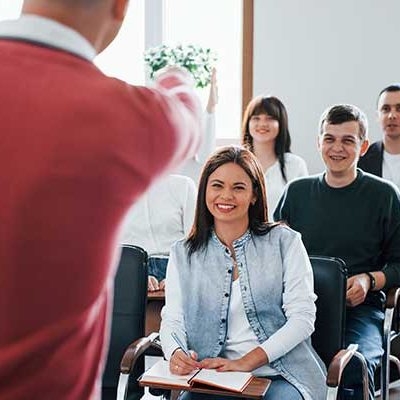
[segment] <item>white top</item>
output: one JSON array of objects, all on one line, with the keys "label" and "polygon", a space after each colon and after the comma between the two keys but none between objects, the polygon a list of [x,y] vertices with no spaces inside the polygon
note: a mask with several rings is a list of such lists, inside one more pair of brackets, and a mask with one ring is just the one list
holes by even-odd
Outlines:
[{"label": "white top", "polygon": [[[249,337],[249,332],[242,326],[234,330],[229,330],[228,334],[231,348],[230,350],[241,354],[250,351],[258,346],[264,350],[271,362],[283,356],[300,343],[310,337],[314,329],[315,307],[314,303],[308,300],[304,302],[304,285],[310,286],[306,293],[313,291],[313,278],[312,274],[299,276],[299,266],[309,262],[309,257],[300,239],[296,240],[290,247],[285,257],[288,261],[283,264],[286,268],[283,272],[283,280],[282,309],[287,319],[286,323],[265,341],[260,344]],[[182,294],[178,270],[175,266],[176,261],[172,255],[168,261],[166,284],[166,297],[168,301],[162,311],[162,317],[168,314],[173,315],[175,320],[183,320]],[[168,343],[161,333],[161,339],[165,357],[169,359],[176,346],[174,341],[168,337]],[[231,310],[228,318],[237,312],[237,308]],[[244,325],[245,315],[243,319],[239,319],[239,324]],[[252,373],[258,374],[259,368]],[[269,368],[263,371],[274,371]],[[317,297],[313,295],[314,302]]]},{"label": "white top", "polygon": [[385,151],[383,153],[382,174],[383,178],[388,180],[392,182],[400,189],[400,154],[391,154]]},{"label": "white top", "polygon": [[287,183],[299,177],[308,176],[308,170],[305,161],[300,157],[291,153],[285,153],[284,157],[285,161],[285,169],[287,180],[287,182],[283,179],[280,167],[279,160],[278,160],[270,167],[267,170],[264,174],[265,179],[268,213],[268,220],[273,222],[273,214],[281,196]]},{"label": "white top", "polygon": [[136,245],[145,249],[149,256],[168,257],[172,244],[176,241],[181,239],[189,233],[194,219],[196,196],[196,188],[193,181],[190,178],[178,175],[170,175],[155,183],[139,200],[129,211],[125,218],[122,228],[120,239],[120,243]]},{"label": "white top", "polygon": [[86,59],[92,62],[96,54],[96,50],[88,40],[75,30],[54,20],[34,15],[24,14],[17,20],[2,21],[0,28],[0,36],[25,39],[62,49]]},{"label": "white top", "polygon": [[198,152],[196,156],[186,162],[178,171],[179,174],[187,176],[191,178],[196,184],[198,187],[198,183],[201,173],[202,169],[205,163],[211,154],[215,151],[216,145],[215,117],[215,113],[209,113],[206,111],[203,118],[203,136],[201,140],[201,145]]},{"label": "white top", "polygon": [[[259,345],[257,338],[252,329],[247,319],[245,312],[238,278],[233,282],[228,315],[228,327],[226,345],[224,356],[229,359],[236,359],[240,358]],[[260,376],[275,375],[278,373],[267,364],[253,371],[253,375]]]}]

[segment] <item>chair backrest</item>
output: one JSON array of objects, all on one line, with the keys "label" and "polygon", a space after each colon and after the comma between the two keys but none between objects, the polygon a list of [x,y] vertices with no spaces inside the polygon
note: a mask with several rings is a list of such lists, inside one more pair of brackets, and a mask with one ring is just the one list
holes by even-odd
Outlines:
[{"label": "chair backrest", "polygon": [[312,343],[315,349],[327,367],[333,357],[339,350],[344,348],[344,341],[346,310],[346,299],[347,269],[343,260],[337,258],[318,256],[310,256],[314,277],[314,290],[318,298],[316,302],[317,311],[315,327],[315,331],[312,336]]},{"label": "chair backrest", "polygon": [[[147,253],[141,248],[136,246],[124,245],[122,248],[121,256],[114,282],[114,295],[111,332],[108,356],[104,373],[102,387],[103,385],[102,396],[103,400],[116,398],[117,389],[120,369],[120,363],[125,350],[135,340],[145,335],[145,318],[147,299],[147,281],[148,277],[147,264]],[[144,362],[143,358],[136,365],[135,370],[131,375],[129,386],[129,393],[135,393],[128,398],[140,398],[143,394],[143,389],[137,385],[136,379],[140,374],[144,372]]]}]

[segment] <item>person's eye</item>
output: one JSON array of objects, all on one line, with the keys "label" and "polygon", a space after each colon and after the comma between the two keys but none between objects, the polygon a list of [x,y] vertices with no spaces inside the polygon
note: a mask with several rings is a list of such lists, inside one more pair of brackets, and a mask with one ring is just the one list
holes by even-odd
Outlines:
[{"label": "person's eye", "polygon": [[396,112],[400,112],[400,105],[397,105],[396,108]]},{"label": "person's eye", "polygon": [[383,106],[381,109],[382,112],[385,113],[389,112],[390,110],[391,109],[387,106]]},{"label": "person's eye", "polygon": [[233,190],[240,191],[241,191],[245,190],[245,187],[241,186],[237,186],[233,188],[235,189]]},{"label": "person's eye", "polygon": [[324,142],[329,143],[333,142],[333,139],[329,137],[325,137],[324,140]]},{"label": "person's eye", "polygon": [[347,138],[342,141],[346,144],[351,144],[351,145],[356,143],[357,142],[353,139]]},{"label": "person's eye", "polygon": [[223,186],[219,183],[213,183],[212,182],[211,187],[216,188],[220,188]]}]

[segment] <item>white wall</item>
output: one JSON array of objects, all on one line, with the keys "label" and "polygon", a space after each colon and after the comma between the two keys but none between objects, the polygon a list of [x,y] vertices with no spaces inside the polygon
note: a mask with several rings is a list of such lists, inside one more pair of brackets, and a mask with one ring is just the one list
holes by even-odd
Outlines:
[{"label": "white wall", "polygon": [[358,106],[367,113],[370,124],[370,140],[377,140],[381,134],[376,121],[375,110],[376,98],[380,90],[392,82],[400,81],[400,48],[398,40],[400,32],[399,20],[400,12],[400,0],[334,0],[255,0],[254,33],[254,95],[265,93],[275,95],[281,99],[287,107],[293,145],[291,150],[305,158],[312,173],[321,171],[323,166],[316,149],[316,140],[318,120],[323,110],[333,103],[351,103]]}]

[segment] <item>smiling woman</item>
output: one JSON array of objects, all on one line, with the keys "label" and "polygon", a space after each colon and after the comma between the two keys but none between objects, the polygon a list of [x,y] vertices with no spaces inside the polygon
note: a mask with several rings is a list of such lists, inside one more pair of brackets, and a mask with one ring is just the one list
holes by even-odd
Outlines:
[{"label": "smiling woman", "polygon": [[[170,371],[183,375],[198,367],[214,369],[221,371],[251,371],[253,375],[270,377],[273,381],[264,399],[275,400],[289,398],[293,400],[307,400],[324,398],[325,392],[324,376],[322,363],[314,352],[308,339],[314,329],[315,311],[312,272],[309,260],[298,233],[281,224],[269,224],[266,216],[264,178],[259,162],[251,152],[239,147],[230,146],[217,151],[207,161],[200,180],[195,220],[192,230],[188,238],[177,242],[172,248],[167,271],[166,294],[166,305],[163,311],[160,333],[164,354],[170,362]],[[189,357],[180,349],[172,338],[174,332],[186,348],[193,351]],[[191,396],[188,392],[183,398],[187,400]],[[196,395],[196,399],[210,398]]]}]

